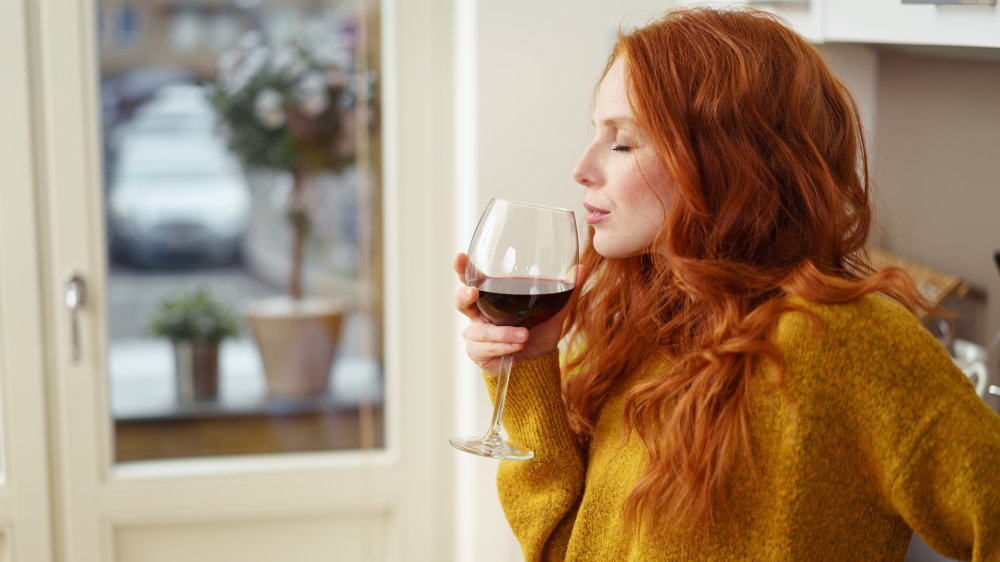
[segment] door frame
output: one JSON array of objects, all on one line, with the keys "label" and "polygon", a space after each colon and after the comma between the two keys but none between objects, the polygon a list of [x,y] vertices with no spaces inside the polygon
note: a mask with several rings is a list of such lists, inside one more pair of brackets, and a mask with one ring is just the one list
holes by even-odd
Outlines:
[{"label": "door frame", "polygon": [[7,78],[0,92],[0,154],[4,155],[0,173],[0,335],[0,524],[0,561],[11,562],[32,560],[47,561],[52,559],[51,500],[48,481],[49,465],[45,395],[45,356],[42,341],[43,323],[39,257],[36,252],[39,242],[35,226],[36,205],[32,188],[38,176],[33,145],[37,139],[33,120],[32,71],[28,49],[28,0],[12,0],[0,4],[0,62]]},{"label": "door frame", "polygon": [[[453,500],[451,451],[446,442],[452,427],[452,362],[456,345],[450,304],[454,281],[446,265],[450,263],[453,228],[450,206],[439,204],[452,199],[452,3],[432,0],[382,0],[382,62],[385,294],[386,448],[375,452],[298,454],[161,462],[117,467],[111,464],[111,429],[106,378],[104,298],[106,291],[99,149],[95,0],[25,0],[29,6],[29,55],[37,71],[30,82],[35,114],[36,187],[45,350],[48,368],[52,461],[57,559],[67,562],[115,562],[115,533],[135,526],[312,515],[381,517],[387,528],[386,560],[443,560],[452,559]],[[88,282],[88,303],[80,315],[82,361],[71,361],[69,314],[62,305],[64,278],[71,272],[81,273]]]}]

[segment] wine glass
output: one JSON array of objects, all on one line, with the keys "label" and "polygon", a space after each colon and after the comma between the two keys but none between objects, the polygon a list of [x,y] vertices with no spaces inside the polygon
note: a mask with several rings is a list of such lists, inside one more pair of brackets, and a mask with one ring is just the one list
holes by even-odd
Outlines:
[{"label": "wine glass", "polygon": [[[471,241],[465,275],[467,285],[479,289],[478,308],[489,321],[497,325],[523,327],[529,329],[542,323],[558,313],[568,302],[575,284],[578,264],[578,238],[574,213],[568,210],[493,198],[481,218]],[[482,437],[450,438],[450,444],[463,451],[491,458],[513,460],[529,460],[535,455],[530,449],[516,447],[503,440],[501,422],[513,357],[509,354],[502,357],[490,429]]]}]

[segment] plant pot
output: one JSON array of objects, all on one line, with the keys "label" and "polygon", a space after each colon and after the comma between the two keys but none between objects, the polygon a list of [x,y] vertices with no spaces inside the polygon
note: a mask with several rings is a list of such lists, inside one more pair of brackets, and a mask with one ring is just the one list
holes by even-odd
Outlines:
[{"label": "plant pot", "polygon": [[249,303],[245,310],[245,315],[261,356],[268,390],[272,396],[293,397],[312,396],[324,393],[328,386],[330,371],[340,339],[343,321],[347,313],[347,307],[337,300],[307,297],[299,301],[283,296]]},{"label": "plant pot", "polygon": [[218,367],[219,347],[218,343],[193,341],[189,340],[178,340],[174,342],[176,377],[176,386],[178,399],[181,403],[216,399],[218,395]]}]

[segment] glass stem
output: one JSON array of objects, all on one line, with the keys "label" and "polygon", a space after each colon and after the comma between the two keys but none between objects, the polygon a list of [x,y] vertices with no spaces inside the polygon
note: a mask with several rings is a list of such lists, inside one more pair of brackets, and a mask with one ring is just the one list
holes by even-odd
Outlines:
[{"label": "glass stem", "polygon": [[501,431],[501,422],[508,386],[511,371],[513,363],[513,357],[510,353],[501,357],[501,361],[499,377],[495,396],[491,427],[484,437],[484,440],[488,442],[502,442]]}]

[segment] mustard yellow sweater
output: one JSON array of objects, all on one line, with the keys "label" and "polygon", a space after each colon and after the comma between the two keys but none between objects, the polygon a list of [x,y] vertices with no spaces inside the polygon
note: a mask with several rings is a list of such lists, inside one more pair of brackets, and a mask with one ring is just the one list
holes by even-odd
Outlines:
[{"label": "mustard yellow sweater", "polygon": [[[914,530],[943,555],[964,560],[1000,562],[1000,417],[987,407],[935,339],[905,309],[883,297],[870,296],[847,305],[807,305],[826,322],[820,333],[799,312],[782,316],[775,337],[785,356],[788,398],[767,381],[767,368],[758,368],[752,378],[750,414],[752,445],[759,474],[755,480],[744,465],[735,470],[727,488],[728,516],[705,539],[678,533],[660,542],[632,535],[624,528],[621,506],[647,463],[646,451],[635,435],[624,436],[622,419],[624,394],[631,382],[646,377],[669,376],[669,362],[654,354],[643,369],[616,387],[600,414],[592,442],[585,451],[578,447],[569,428],[561,395],[558,352],[515,364],[503,422],[511,442],[535,450],[533,461],[502,461],[498,471],[499,495],[510,525],[520,542],[527,562],[542,560],[607,561],[902,561]],[[492,395],[495,379],[486,378]]]}]

